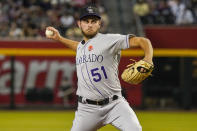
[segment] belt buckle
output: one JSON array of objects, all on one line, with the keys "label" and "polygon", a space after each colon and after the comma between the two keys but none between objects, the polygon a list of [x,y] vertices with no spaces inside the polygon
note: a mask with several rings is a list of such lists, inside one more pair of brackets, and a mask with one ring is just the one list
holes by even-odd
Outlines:
[{"label": "belt buckle", "polygon": [[96,101],[96,105],[99,105],[99,101],[97,99]]}]

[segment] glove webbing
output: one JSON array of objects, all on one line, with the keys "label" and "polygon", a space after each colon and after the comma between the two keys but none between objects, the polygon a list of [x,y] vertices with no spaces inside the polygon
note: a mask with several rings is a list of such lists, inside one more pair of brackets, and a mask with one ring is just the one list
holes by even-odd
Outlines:
[{"label": "glove webbing", "polygon": [[[140,81],[144,80],[147,76],[146,76],[142,74],[144,72],[140,72],[137,70],[139,73],[135,73],[137,74],[132,78],[130,77],[131,80],[135,79],[134,80],[138,79]],[[129,59],[135,63],[132,63],[126,66],[129,67],[130,67],[136,64],[136,60],[132,59]],[[149,67],[145,64],[147,63],[142,64],[146,67]],[[149,75],[153,76],[152,75],[151,72]],[[132,67],[133,71],[134,73],[134,70]],[[131,70],[130,68],[129,70]],[[143,66],[143,68],[144,68],[144,67]]]}]

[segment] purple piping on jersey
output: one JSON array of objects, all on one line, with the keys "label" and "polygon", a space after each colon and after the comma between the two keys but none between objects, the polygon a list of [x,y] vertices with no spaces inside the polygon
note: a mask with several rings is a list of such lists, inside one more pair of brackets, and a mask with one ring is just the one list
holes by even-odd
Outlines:
[{"label": "purple piping on jersey", "polygon": [[[88,77],[93,87],[104,97],[102,93],[97,89],[99,88],[96,88],[96,87],[91,80],[88,70],[86,62],[85,62],[87,74],[88,74]],[[88,43],[88,41],[84,47],[84,56],[85,54],[85,47],[86,47]]]},{"label": "purple piping on jersey", "polygon": [[91,89],[88,85],[86,81],[85,80],[82,70],[81,66],[80,69],[81,67],[81,72],[83,79],[88,87],[90,88],[88,89]]},{"label": "purple piping on jersey", "polygon": [[[87,82],[85,80],[82,70],[81,65],[79,65],[81,70],[82,77],[87,86],[90,88],[88,89],[91,89],[90,86],[88,86]],[[79,46],[78,49],[80,48]]]},{"label": "purple piping on jersey", "polygon": [[86,68],[86,70],[90,81],[94,88],[104,97],[100,91],[99,92],[98,88],[96,88],[94,84],[92,82],[90,78],[89,73],[87,69],[87,64],[85,62]]}]

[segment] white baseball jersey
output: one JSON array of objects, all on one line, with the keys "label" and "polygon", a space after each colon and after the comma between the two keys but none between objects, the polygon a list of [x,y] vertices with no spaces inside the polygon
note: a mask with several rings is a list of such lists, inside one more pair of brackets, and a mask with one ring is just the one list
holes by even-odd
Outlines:
[{"label": "white baseball jersey", "polygon": [[101,99],[106,98],[113,95],[121,95],[121,87],[120,82],[118,76],[118,67],[120,59],[121,50],[129,48],[129,37],[133,35],[108,34],[104,34],[98,33],[96,36],[91,39],[90,39],[84,44],[81,42],[78,44],[76,58],[76,65],[77,69],[78,83],[77,95],[93,100],[97,100]]}]

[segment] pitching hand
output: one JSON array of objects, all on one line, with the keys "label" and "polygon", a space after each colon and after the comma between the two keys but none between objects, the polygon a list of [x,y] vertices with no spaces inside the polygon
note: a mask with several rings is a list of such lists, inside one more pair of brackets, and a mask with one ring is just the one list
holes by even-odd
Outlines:
[{"label": "pitching hand", "polygon": [[60,39],[61,35],[60,35],[58,30],[53,27],[47,27],[46,30],[49,30],[53,32],[53,35],[46,35],[47,38],[52,39],[58,41]]}]

